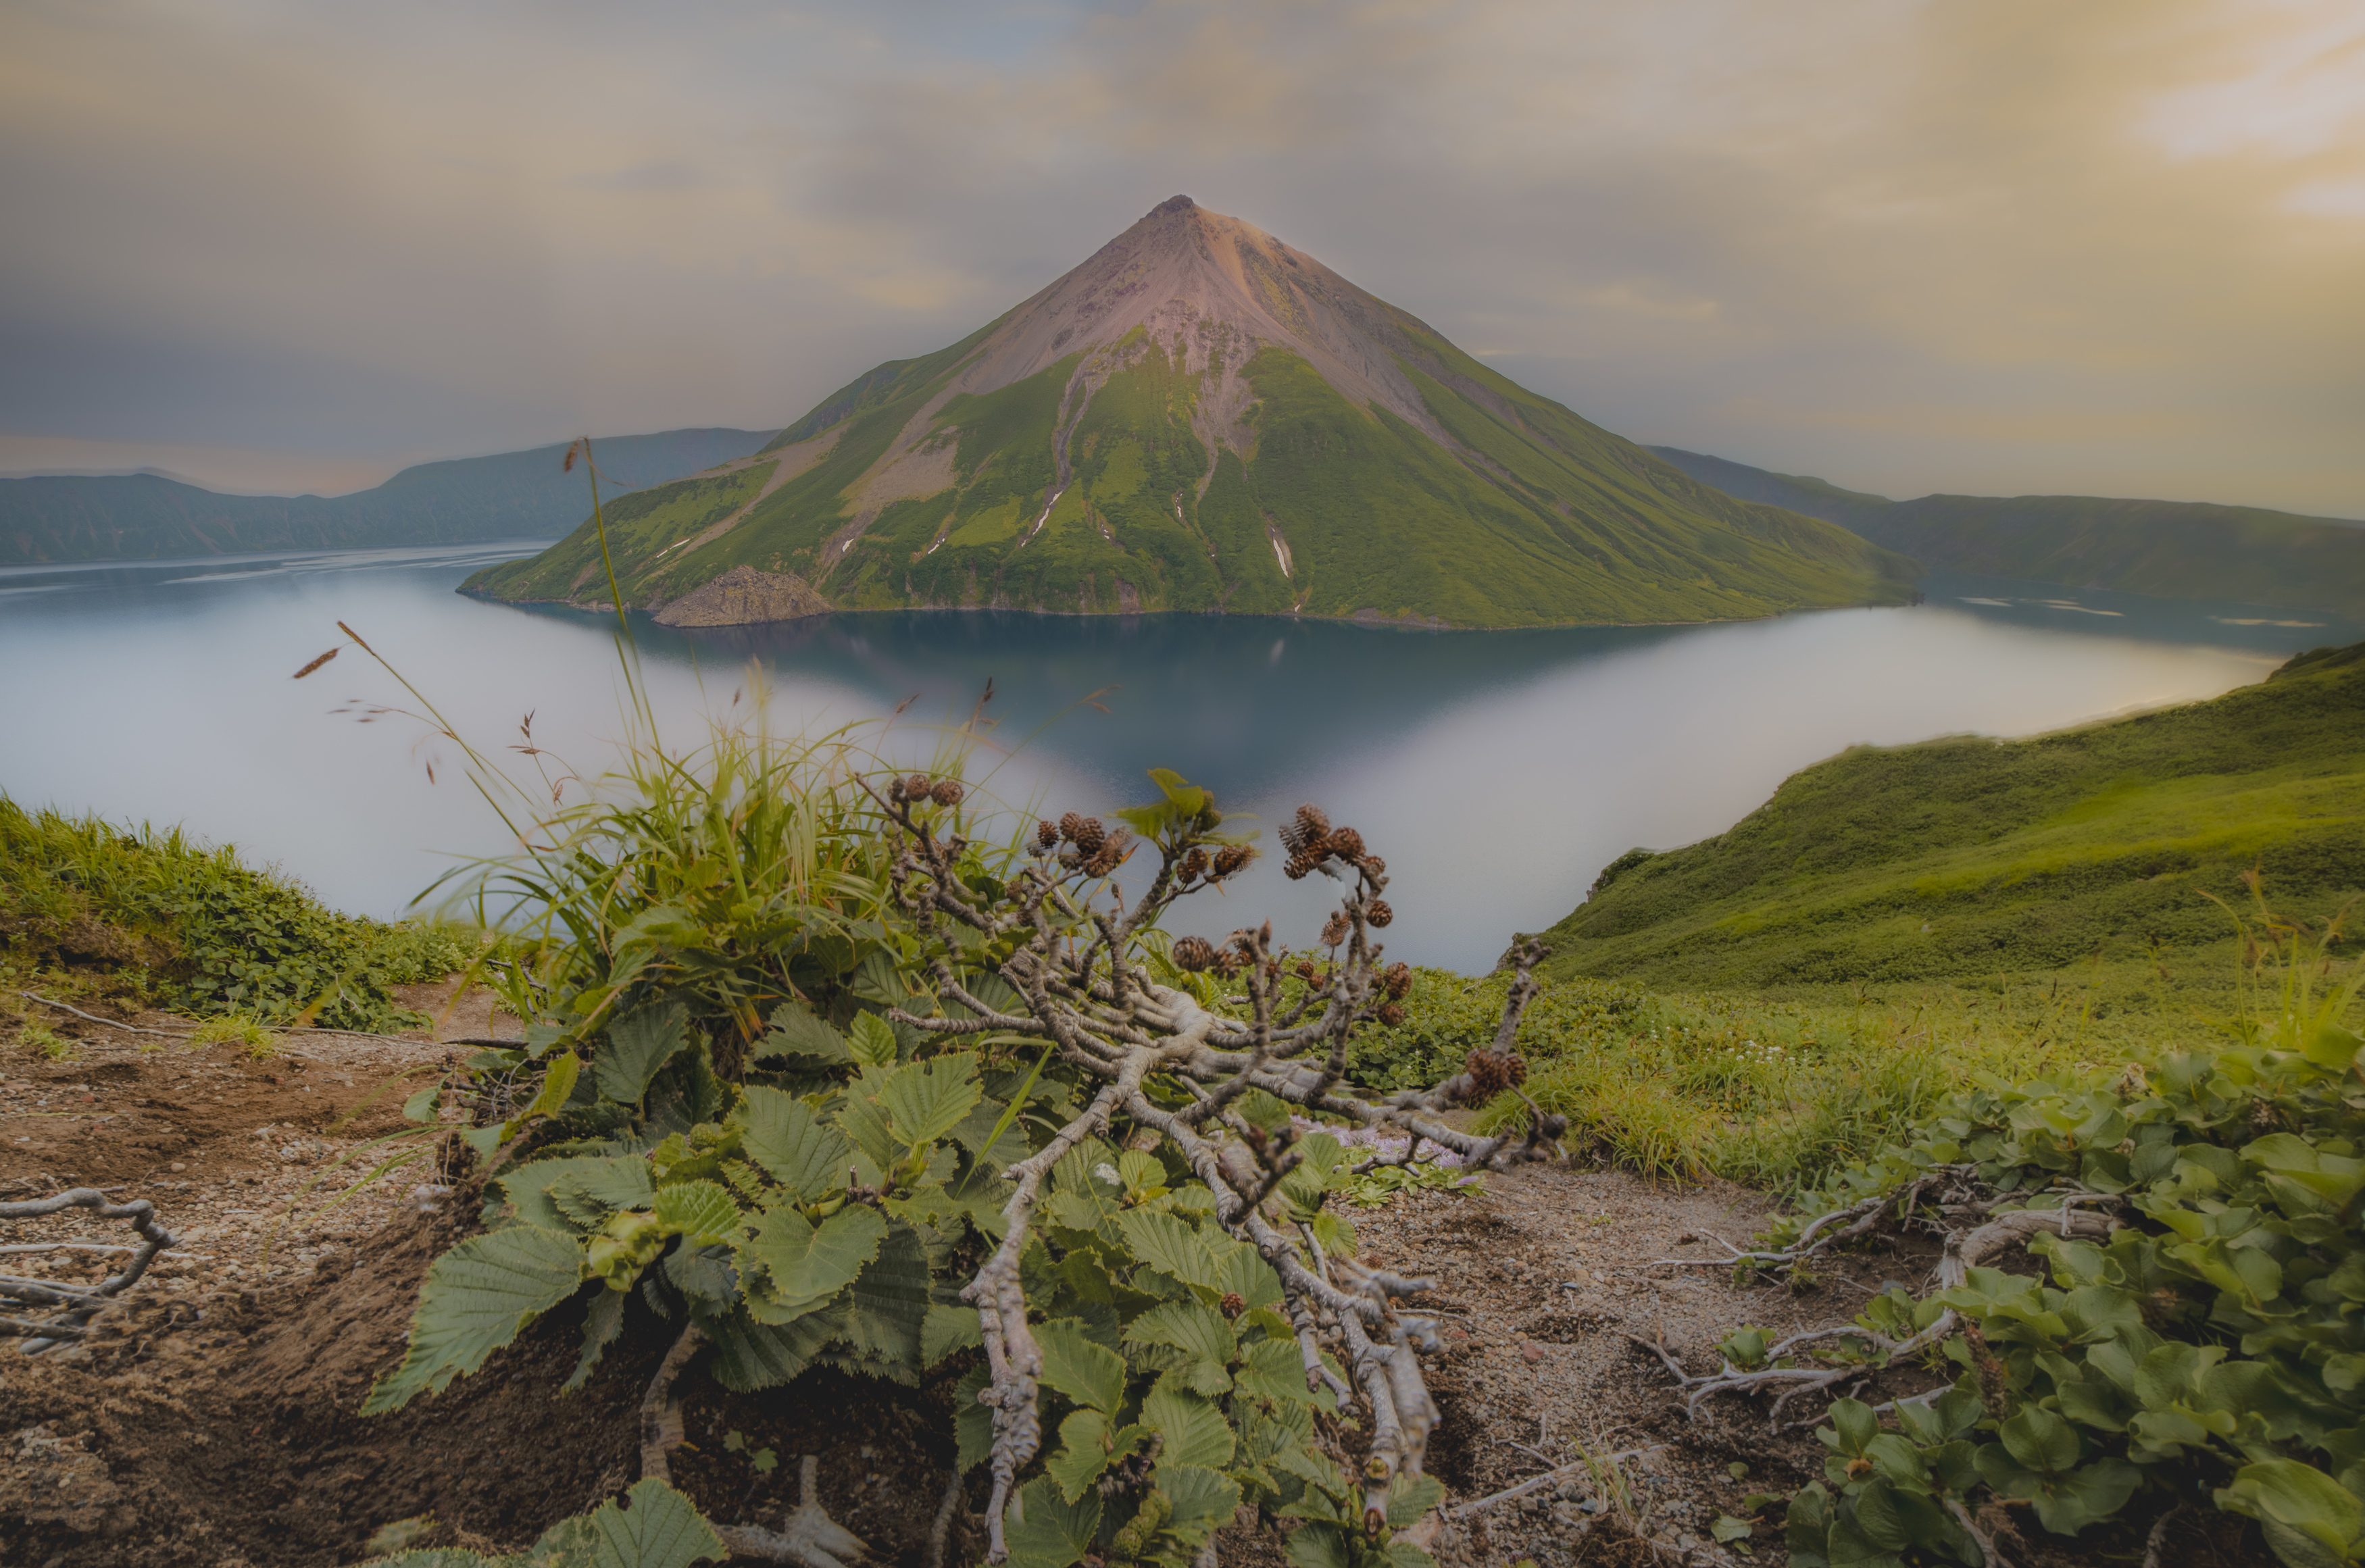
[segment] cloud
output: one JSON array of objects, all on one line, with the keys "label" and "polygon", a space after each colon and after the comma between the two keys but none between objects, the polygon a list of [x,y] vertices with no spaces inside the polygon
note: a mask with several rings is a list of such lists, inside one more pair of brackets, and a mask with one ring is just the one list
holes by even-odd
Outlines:
[{"label": "cloud", "polygon": [[2342,0],[1688,0],[1660,6],[1387,0],[755,7],[688,0],[659,14],[620,4],[318,8],[286,0],[21,0],[0,17],[0,431],[334,452],[488,449],[596,430],[783,423],[872,363],[941,347],[1044,285],[1175,191],[1268,228],[1611,429],[1889,492],[2060,490],[2193,496],[2365,515],[2365,22]]}]

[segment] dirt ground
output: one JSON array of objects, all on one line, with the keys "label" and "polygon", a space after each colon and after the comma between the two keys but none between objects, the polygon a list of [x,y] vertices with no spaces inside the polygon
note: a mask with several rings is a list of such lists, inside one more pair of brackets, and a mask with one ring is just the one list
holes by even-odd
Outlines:
[{"label": "dirt ground", "polygon": [[[399,1358],[419,1278],[434,1256],[474,1225],[478,1200],[464,1180],[449,1198],[416,1197],[428,1168],[399,1170],[326,1208],[368,1166],[334,1164],[371,1138],[403,1127],[398,1106],[456,1048],[425,1036],[399,1042],[312,1035],[267,1060],[66,1020],[52,1025],[80,1037],[72,1061],[0,1049],[0,1202],[84,1184],[151,1199],[179,1240],[85,1346],[29,1358],[0,1340],[0,1563],[35,1568],[299,1568],[359,1562],[372,1533],[397,1520],[420,1519],[415,1543],[512,1550],[636,1479],[638,1398],[672,1331],[638,1307],[587,1390],[557,1393],[577,1355],[576,1327],[562,1311],[443,1394],[369,1421],[354,1413],[372,1379]],[[1352,1216],[1370,1257],[1439,1282],[1425,1303],[1452,1325],[1429,1373],[1444,1416],[1429,1457],[1450,1496],[1420,1532],[1449,1568],[1782,1562],[1777,1530],[1719,1546],[1709,1529],[1750,1492],[1785,1493],[1821,1473],[1821,1451],[1807,1435],[1773,1436],[1760,1409],[1728,1400],[1689,1424],[1672,1403],[1666,1372],[1627,1336],[1657,1337],[1696,1371],[1715,1366],[1714,1342],[1743,1321],[1784,1330],[1842,1319],[1889,1274],[1917,1279],[1927,1260],[1865,1254],[1807,1294],[1735,1286],[1726,1270],[1660,1267],[1660,1259],[1707,1256],[1703,1236],[1743,1241],[1763,1223],[1765,1200],[1735,1187],[1657,1187],[1620,1173],[1537,1166],[1487,1178],[1481,1194],[1422,1194]],[[675,1481],[715,1518],[763,1521],[795,1506],[799,1456],[818,1453],[823,1504],[885,1562],[915,1563],[949,1476],[950,1377],[909,1391],[818,1372],[763,1395],[732,1396],[705,1383],[691,1392]],[[0,1240],[116,1239],[104,1225],[63,1217],[0,1223]],[[1281,1562],[1276,1541],[1238,1526],[1220,1541],[1226,1565]],[[478,1001],[443,1018],[443,1038],[508,1031]],[[90,1277],[87,1256],[12,1258],[9,1271]],[[1900,1374],[1873,1398],[1917,1391],[1932,1375]],[[979,1561],[982,1540],[957,1534],[954,1562]],[[778,1463],[759,1472],[747,1456],[766,1448]]]}]

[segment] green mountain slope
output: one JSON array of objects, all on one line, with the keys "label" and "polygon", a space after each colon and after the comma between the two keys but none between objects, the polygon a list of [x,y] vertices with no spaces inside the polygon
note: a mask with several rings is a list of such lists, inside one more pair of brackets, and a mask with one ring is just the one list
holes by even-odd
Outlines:
[{"label": "green mountain slope", "polygon": [[[562,473],[563,444],[506,454],[413,465],[371,489],[332,498],[224,495],[151,474],[0,479],[0,566],[118,559],[155,559],[264,551],[378,547],[557,535],[581,521],[583,479]],[[765,431],[693,429],[601,440],[595,444],[601,469],[624,489],[657,484],[751,454],[768,439]]]},{"label": "green mountain slope", "polygon": [[1674,448],[1655,447],[1650,450],[1700,481],[1739,497],[1825,519],[1930,566],[1984,575],[2174,598],[2280,605],[2365,620],[2365,525],[2341,520],[2217,504],[2070,497],[1988,498],[1941,494],[1899,501]]},{"label": "green mountain slope", "polygon": [[[694,507],[653,495],[611,525],[620,584],[632,605],[715,624],[711,583],[737,567],[783,584],[783,600],[847,609],[983,606],[1075,612],[1224,610],[1478,627],[1749,618],[1802,607],[1904,600],[1912,565],[1821,521],[1735,499],[1491,371],[1430,329],[1252,227],[1175,198],[1030,300],[938,354],[881,365],[827,398],[766,449],[773,467],[720,522],[688,523]],[[605,585],[582,577],[598,546],[588,525],[541,557],[481,573],[463,590],[513,600],[605,599]]]},{"label": "green mountain slope", "polygon": [[2262,683],[2201,703],[2014,743],[1957,737],[1897,748],[1857,747],[1791,777],[1765,805],[1721,835],[1663,855],[1636,850],[1605,868],[1589,900],[1547,934],[1559,973],[1631,977],[1673,987],[1756,988],[1784,984],[1969,979],[2210,946],[2231,935],[2231,921],[2205,894],[2247,905],[2242,872],[2261,870],[2274,907],[2289,915],[2326,917],[2365,890],[2365,644],[2299,655]]}]

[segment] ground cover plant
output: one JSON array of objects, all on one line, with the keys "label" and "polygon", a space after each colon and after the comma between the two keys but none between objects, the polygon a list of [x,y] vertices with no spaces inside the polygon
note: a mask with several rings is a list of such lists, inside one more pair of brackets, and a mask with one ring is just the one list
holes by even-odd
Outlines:
[{"label": "ground cover plant", "polygon": [[[1914,1135],[1829,1176],[1752,1249],[1725,1246],[1698,1266],[1802,1272],[1877,1232],[1924,1233],[1942,1244],[1933,1291],[1893,1284],[1851,1321],[1775,1339],[1743,1325],[1723,1342],[1718,1370],[1696,1374],[1658,1346],[1692,1413],[1721,1395],[1768,1395],[1777,1426],[1799,1399],[1832,1398],[1817,1434],[1831,1453],[1825,1479],[1789,1499],[1786,1533],[1793,1563],[1993,1563],[2029,1560],[2047,1539],[2086,1552],[2159,1554],[2179,1529],[2210,1533],[2202,1503],[2257,1520],[2269,1547],[2293,1568],[2365,1558],[2365,1233],[2358,1215],[2365,1186],[2365,1038],[2354,1026],[2365,969],[2338,974],[2326,936],[2260,913],[2250,983],[2259,990],[2236,1040],[2125,1070],[1989,1084],[1948,1098]],[[1889,1373],[1906,1382],[1877,1406],[1855,1397]],[[2039,1260],[2034,1276],[2008,1267],[2024,1248]]]},{"label": "ground cover plant", "polygon": [[307,1022],[327,1026],[374,1031],[406,1020],[391,989],[466,968],[485,943],[480,931],[430,920],[389,924],[340,913],[324,906],[299,884],[273,869],[250,867],[230,847],[207,845],[172,828],[120,826],[99,818],[27,809],[0,796],[0,962],[10,1015],[29,1016],[26,989],[62,999],[100,989],[198,1016],[239,1015],[261,1023]]}]

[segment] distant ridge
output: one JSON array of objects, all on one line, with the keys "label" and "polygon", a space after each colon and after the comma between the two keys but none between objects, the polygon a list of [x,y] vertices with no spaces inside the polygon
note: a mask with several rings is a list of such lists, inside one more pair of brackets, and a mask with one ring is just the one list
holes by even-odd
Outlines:
[{"label": "distant ridge", "polygon": [[[334,549],[467,543],[499,538],[555,536],[577,525],[589,511],[583,475],[561,472],[566,442],[518,452],[414,465],[371,489],[332,498],[222,495],[161,475],[65,476],[0,480],[0,566],[115,559],[153,559],[286,549]],[[659,484],[750,454],[766,442],[771,432],[703,428],[595,441],[600,469],[624,490]]]},{"label": "distant ridge", "polygon": [[1819,517],[1932,566],[1978,574],[2174,598],[2286,606],[2365,621],[2365,522],[2219,504],[2080,497],[1990,498],[1937,494],[1904,501],[1842,488],[1819,478],[1781,474],[1705,454],[1659,445],[1649,450],[1693,477],[1739,498]]},{"label": "distant ridge", "polygon": [[[788,426],[757,460],[640,493],[607,514],[618,579],[632,605],[658,614],[734,570],[734,588],[700,600],[700,617],[830,608],[993,607],[1078,613],[1224,610],[1467,627],[1742,619],[1807,607],[1905,600],[1911,565],[1822,521],[1734,499],[1491,370],[1424,323],[1260,229],[1173,196],[1077,266],[972,335],[931,355],[876,365]],[[608,595],[598,540],[585,528],[535,559],[478,574],[463,590],[511,600],[586,601]]]}]

